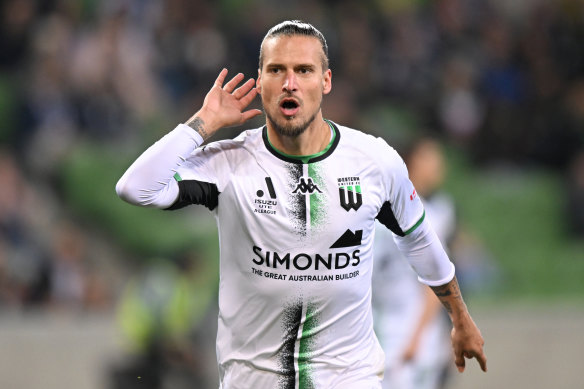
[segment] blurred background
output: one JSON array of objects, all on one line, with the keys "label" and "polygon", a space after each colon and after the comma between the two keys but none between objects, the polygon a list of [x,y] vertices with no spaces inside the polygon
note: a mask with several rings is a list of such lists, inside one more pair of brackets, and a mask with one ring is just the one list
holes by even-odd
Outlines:
[{"label": "blurred background", "polygon": [[[485,338],[490,373],[482,374],[473,361],[464,375],[453,375],[449,388],[572,388],[581,385],[580,357],[584,342],[584,123],[584,2],[579,0],[374,0],[358,1],[176,0],[1,0],[0,9],[0,388],[217,388],[214,345],[218,275],[216,224],[206,209],[191,208],[176,213],[134,208],[115,197],[115,182],[143,149],[195,113],[222,66],[256,78],[260,42],[269,27],[285,19],[304,19],[319,28],[328,40],[334,88],[322,105],[325,118],[386,138],[399,152],[424,135],[440,140],[447,161],[443,188],[455,201],[459,229],[451,251],[468,305]],[[219,137],[232,137],[244,128],[261,126],[263,117],[243,127],[223,131]]]}]

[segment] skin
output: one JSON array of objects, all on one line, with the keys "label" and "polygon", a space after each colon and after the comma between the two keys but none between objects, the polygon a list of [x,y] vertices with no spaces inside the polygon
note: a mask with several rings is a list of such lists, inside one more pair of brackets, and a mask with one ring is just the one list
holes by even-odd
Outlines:
[{"label": "skin", "polygon": [[[330,143],[330,130],[327,123],[323,120],[321,106],[323,95],[328,94],[332,86],[332,74],[330,69],[323,70],[322,65],[323,50],[317,38],[302,36],[278,36],[265,40],[264,45],[264,60],[262,69],[258,69],[258,78],[256,83],[252,78],[235,90],[235,88],[244,78],[243,74],[238,74],[223,86],[227,75],[227,70],[223,69],[212,88],[207,95],[201,109],[186,122],[206,140],[221,128],[241,124],[263,112],[255,109],[243,111],[252,101],[260,93],[265,113],[269,139],[273,146],[284,153],[292,155],[308,155],[320,152]],[[285,100],[296,102],[298,109],[285,111],[281,106]]]},{"label": "skin", "polygon": [[[330,69],[322,69],[322,58],[323,54],[320,42],[316,38],[303,36],[279,36],[265,40],[263,49],[264,53],[263,67],[258,72],[257,89],[261,96],[267,120],[268,136],[274,147],[288,154],[297,155],[308,155],[316,153],[324,149],[330,140],[330,130],[327,123],[323,120],[321,106],[323,95],[329,93],[332,86]],[[288,111],[283,110],[281,104],[285,100],[293,101],[298,104],[298,109]]]},{"label": "skin", "polygon": [[451,338],[455,360],[455,364],[460,372],[465,371],[465,358],[476,358],[482,370],[487,372],[487,360],[483,351],[484,341],[482,336],[478,328],[472,319],[463,300],[456,277],[448,283],[444,285],[431,288],[447,311],[453,324],[453,328],[451,332]]},{"label": "skin", "polygon": [[[250,79],[238,87],[245,77],[241,72],[225,83],[228,71],[223,69],[205,98],[202,107],[185,123],[195,130],[205,141],[222,128],[241,124],[263,113],[257,109],[245,110],[259,93],[266,115],[266,124],[270,141],[275,148],[289,155],[311,155],[323,150],[330,141],[330,129],[322,117],[321,104],[323,96],[330,92],[332,85],[332,75],[330,69],[322,69],[322,58],[323,52],[319,42],[316,38],[304,36],[276,36],[264,41],[264,60],[262,68],[258,70],[258,80]],[[453,323],[452,342],[455,355],[455,362],[460,372],[465,368],[465,358],[477,358],[482,369],[486,372],[486,358],[482,349],[484,342],[480,332],[471,318],[463,301],[456,278],[445,285],[433,288],[434,292],[448,311]],[[290,110],[282,109],[281,103],[285,99],[297,102],[298,109]]]}]

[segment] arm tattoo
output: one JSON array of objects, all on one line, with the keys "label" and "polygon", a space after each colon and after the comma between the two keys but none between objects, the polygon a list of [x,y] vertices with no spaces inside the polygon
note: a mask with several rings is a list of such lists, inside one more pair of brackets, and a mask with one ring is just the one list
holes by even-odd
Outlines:
[{"label": "arm tattoo", "polygon": [[449,313],[452,313],[452,305],[450,300],[462,300],[462,296],[457,282],[455,281],[442,286],[432,287],[431,288]]},{"label": "arm tattoo", "polygon": [[205,140],[210,136],[207,132],[204,127],[204,121],[198,117],[197,116],[185,124],[189,126],[193,129]]},{"label": "arm tattoo", "polygon": [[444,297],[449,296],[453,293],[451,291],[447,286],[443,285],[444,286],[435,287],[431,287],[437,297]]},{"label": "arm tattoo", "polygon": [[442,301],[442,304],[445,308],[448,313],[453,313],[452,308],[449,302],[445,301]]}]

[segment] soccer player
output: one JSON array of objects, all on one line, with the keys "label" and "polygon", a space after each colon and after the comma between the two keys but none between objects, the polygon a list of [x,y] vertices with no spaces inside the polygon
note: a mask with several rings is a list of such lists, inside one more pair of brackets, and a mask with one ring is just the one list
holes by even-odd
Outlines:
[{"label": "soccer player", "polygon": [[[261,45],[257,80],[250,79],[242,84],[244,76],[239,73],[226,83],[227,70],[223,69],[197,112],[145,151],[122,176],[115,188],[119,196],[130,203],[166,209],[176,209],[192,204],[201,204],[216,216],[220,243],[220,274],[217,355],[221,388],[379,388],[385,357],[373,331],[371,301],[372,250],[375,218],[400,236],[399,245],[423,282],[432,286],[451,316],[453,324],[452,340],[458,368],[464,370],[465,358],[477,358],[482,368],[486,370],[482,336],[466,309],[454,273],[454,268],[433,231],[425,220],[424,208],[409,179],[404,163],[395,151],[382,140],[324,119],[321,110],[322,97],[331,91],[332,79],[325,37],[311,25],[298,21],[287,21],[270,28]],[[201,144],[221,128],[242,123],[263,112],[247,108],[258,93],[261,97],[267,123],[263,127],[246,131],[234,139]]]},{"label": "soccer player", "polygon": [[[375,256],[372,286],[374,327],[386,356],[385,373],[382,385],[383,389],[438,389],[444,387],[452,360],[449,341],[448,319],[440,309],[440,302],[429,288],[418,281],[416,275],[393,242],[392,232],[377,222],[374,249]],[[423,202],[427,218],[442,243],[446,245],[453,240],[456,231],[456,217],[453,202],[449,195],[440,190],[443,181],[445,167],[442,150],[438,142],[430,138],[421,138],[412,145],[405,156],[410,178]]]}]

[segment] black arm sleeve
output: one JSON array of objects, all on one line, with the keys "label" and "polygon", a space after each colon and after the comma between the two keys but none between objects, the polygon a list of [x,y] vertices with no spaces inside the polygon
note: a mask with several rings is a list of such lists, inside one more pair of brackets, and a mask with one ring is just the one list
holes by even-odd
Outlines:
[{"label": "black arm sleeve", "polygon": [[401,228],[392,210],[390,202],[385,202],[382,206],[379,213],[376,218],[384,225],[394,233],[399,236],[403,237],[405,234]]},{"label": "black arm sleeve", "polygon": [[195,204],[203,205],[212,211],[218,204],[218,199],[219,193],[216,184],[194,180],[183,180],[178,181],[179,191],[178,197],[174,204],[165,210],[174,210],[182,208],[188,205]]}]

